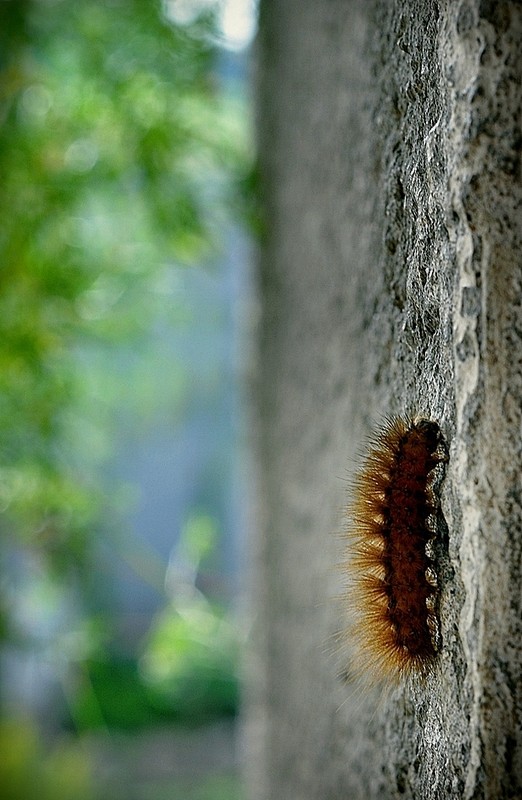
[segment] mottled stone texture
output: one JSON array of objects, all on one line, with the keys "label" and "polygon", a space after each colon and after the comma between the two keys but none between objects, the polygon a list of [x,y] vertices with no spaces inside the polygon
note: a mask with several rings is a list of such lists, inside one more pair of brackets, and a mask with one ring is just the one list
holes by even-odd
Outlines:
[{"label": "mottled stone texture", "polygon": [[[258,421],[259,509],[255,548],[254,629],[247,706],[250,790],[253,800],[370,800],[374,798],[522,798],[521,682],[522,448],[521,86],[522,4],[489,0],[266,0],[261,3],[259,50],[259,139],[267,218],[260,272],[262,311],[255,401]],[[340,557],[346,483],[363,439],[383,414],[421,412],[439,422],[451,449],[442,502],[447,532],[447,560],[442,566],[442,651],[435,671],[423,688],[401,688],[376,696],[350,683],[350,639],[338,650],[335,636],[346,626],[337,596],[344,580],[335,566]]]}]

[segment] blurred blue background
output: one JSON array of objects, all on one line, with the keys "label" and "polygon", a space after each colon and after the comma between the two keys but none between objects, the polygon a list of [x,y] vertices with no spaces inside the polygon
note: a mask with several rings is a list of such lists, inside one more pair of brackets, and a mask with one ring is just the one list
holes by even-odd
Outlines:
[{"label": "blurred blue background", "polygon": [[249,0],[155,2],[151,0],[5,0],[0,7],[0,747],[0,795],[7,798],[242,798],[236,723],[240,702],[239,672],[245,625],[242,615],[242,563],[250,493],[243,378],[249,367],[249,333],[257,315],[251,275],[255,241],[262,228],[258,205],[248,86],[250,44],[255,32],[256,8]]}]

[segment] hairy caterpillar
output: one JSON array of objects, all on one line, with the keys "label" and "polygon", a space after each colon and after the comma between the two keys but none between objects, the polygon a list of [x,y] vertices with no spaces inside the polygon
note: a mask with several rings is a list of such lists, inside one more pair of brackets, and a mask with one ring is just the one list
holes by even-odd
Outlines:
[{"label": "hairy caterpillar", "polygon": [[345,566],[349,576],[348,601],[356,619],[352,632],[359,649],[359,669],[373,680],[394,680],[414,675],[426,676],[441,646],[437,560],[437,517],[439,510],[438,488],[448,459],[446,446],[438,423],[421,417],[411,418],[389,417],[381,431],[370,440],[367,456],[353,483],[350,503],[347,509],[348,525],[346,533],[348,550]]}]

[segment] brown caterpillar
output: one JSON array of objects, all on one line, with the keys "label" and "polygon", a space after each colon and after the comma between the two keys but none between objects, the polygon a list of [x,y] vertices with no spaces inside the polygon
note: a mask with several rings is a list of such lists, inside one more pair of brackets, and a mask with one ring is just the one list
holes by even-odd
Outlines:
[{"label": "brown caterpillar", "polygon": [[446,446],[438,424],[422,417],[410,418],[390,417],[381,432],[370,440],[369,451],[362,468],[356,476],[348,509],[348,557],[345,563],[352,584],[346,595],[356,619],[352,633],[358,644],[360,670],[373,681],[395,680],[414,675],[426,676],[441,646],[440,620],[438,615],[439,593],[436,557],[437,519],[439,508],[438,487],[443,474],[443,465],[448,459]]}]

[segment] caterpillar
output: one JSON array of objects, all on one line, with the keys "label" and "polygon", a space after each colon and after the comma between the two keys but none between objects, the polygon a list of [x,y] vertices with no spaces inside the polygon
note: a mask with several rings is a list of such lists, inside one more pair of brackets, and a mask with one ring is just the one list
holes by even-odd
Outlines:
[{"label": "caterpillar", "polygon": [[352,484],[351,496],[347,509],[347,557],[344,563],[349,576],[349,586],[346,596],[356,620],[351,632],[357,644],[359,669],[373,680],[396,681],[413,675],[426,676],[442,646],[439,613],[439,577],[437,571],[437,519],[439,512],[439,488],[449,454],[438,423],[421,417],[388,417],[382,430],[372,437],[366,457]]}]

